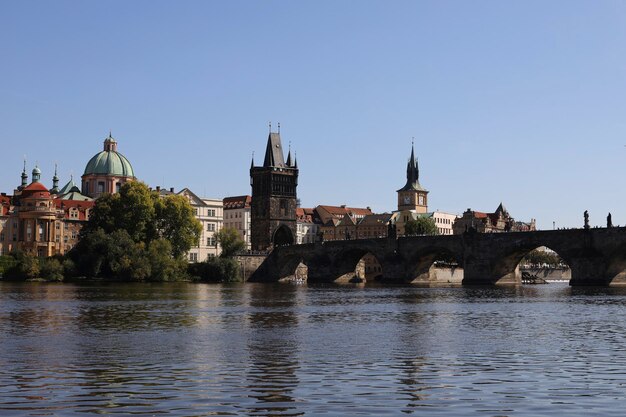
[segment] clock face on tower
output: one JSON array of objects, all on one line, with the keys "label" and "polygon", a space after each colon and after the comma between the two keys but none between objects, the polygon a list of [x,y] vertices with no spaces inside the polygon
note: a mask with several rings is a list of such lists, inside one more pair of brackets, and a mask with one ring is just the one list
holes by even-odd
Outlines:
[{"label": "clock face on tower", "polygon": [[410,197],[411,196],[405,195],[403,199],[403,203],[406,204],[410,204]]}]

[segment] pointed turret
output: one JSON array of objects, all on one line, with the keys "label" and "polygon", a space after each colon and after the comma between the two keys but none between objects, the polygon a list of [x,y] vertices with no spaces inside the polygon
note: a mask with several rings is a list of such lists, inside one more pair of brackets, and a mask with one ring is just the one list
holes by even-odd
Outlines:
[{"label": "pointed turret", "polygon": [[21,175],[21,186],[17,188],[20,190],[24,188],[28,185],[28,176],[26,172],[26,161],[24,158],[24,164],[23,171]]},{"label": "pointed turret", "polygon": [[55,170],[53,178],[53,186],[51,190],[50,188],[50,193],[53,194],[57,194],[59,190],[58,184],[59,182],[59,178],[57,174],[57,164],[55,164]]},{"label": "pointed turret", "polygon": [[251,160],[251,164],[250,169],[254,168],[254,152],[253,152]]},{"label": "pointed turret", "polygon": [[509,216],[508,215],[508,212],[505,207],[504,207],[502,202],[501,202],[495,212],[496,213],[500,213],[505,217]]},{"label": "pointed turret", "polygon": [[291,152],[290,145],[289,148],[288,155],[287,159],[286,164],[288,167],[292,167],[292,163]]}]

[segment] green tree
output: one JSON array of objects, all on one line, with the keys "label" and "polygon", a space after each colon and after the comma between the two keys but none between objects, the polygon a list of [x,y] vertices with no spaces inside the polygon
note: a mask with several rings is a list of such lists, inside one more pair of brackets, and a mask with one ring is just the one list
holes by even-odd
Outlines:
[{"label": "green tree", "polygon": [[424,235],[439,235],[438,229],[434,221],[431,217],[423,217],[421,216],[416,219],[407,221],[405,225],[405,235],[409,236]]},{"label": "green tree", "polygon": [[64,271],[62,262],[58,258],[54,257],[44,258],[40,259],[40,277],[48,281],[63,281],[64,277],[63,273]]},{"label": "green tree", "polygon": [[216,233],[216,238],[221,247],[221,253],[220,257],[225,258],[229,258],[233,256],[238,252],[242,251],[245,247],[245,242],[241,238],[237,230],[229,227],[225,227]]},{"label": "green tree", "polygon": [[157,237],[156,224],[155,201],[159,196],[151,191],[143,182],[126,182],[117,194],[106,194],[97,199],[85,229],[86,234],[99,228],[106,233],[111,233],[120,229],[125,230],[135,242],[148,242]]},{"label": "green tree", "polygon": [[30,253],[18,251],[20,252],[11,253],[15,260],[15,262],[11,267],[7,268],[4,274],[8,279],[22,280],[39,278],[40,276],[41,266],[38,258]]},{"label": "green tree", "polygon": [[73,264],[68,264],[67,271],[74,271],[78,275],[138,281],[149,280],[173,280],[187,277],[184,255],[193,245],[197,244],[202,230],[200,222],[195,218],[193,210],[187,199],[178,195],[161,196],[140,182],[131,182],[123,185],[119,194],[104,195],[97,200],[88,222],[81,232],[80,240],[69,256]]},{"label": "green tree", "polygon": [[169,255],[172,251],[171,243],[166,239],[158,239],[151,242],[148,248],[148,256],[152,273],[150,279],[157,281],[175,281],[183,278],[187,278],[187,261],[184,257],[173,258]]},{"label": "green tree", "polygon": [[188,252],[191,247],[198,244],[202,229],[201,223],[195,218],[193,209],[185,197],[178,195],[168,195],[167,197],[162,198],[155,202],[155,212],[157,221],[156,225],[160,235],[169,241],[172,255],[177,258]]}]

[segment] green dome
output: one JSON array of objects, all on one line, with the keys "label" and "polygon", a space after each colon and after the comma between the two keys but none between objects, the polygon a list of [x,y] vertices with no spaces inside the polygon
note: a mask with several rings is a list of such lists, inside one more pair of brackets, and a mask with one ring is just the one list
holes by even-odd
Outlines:
[{"label": "green dome", "polygon": [[84,173],[84,175],[94,174],[122,176],[129,177],[134,177],[133,169],[127,158],[117,151],[101,151],[101,152],[92,157],[86,166]]},{"label": "green dome", "polygon": [[88,175],[92,174],[101,175],[107,175],[129,177],[135,177],[133,169],[130,163],[126,157],[117,151],[117,143],[110,135],[104,142],[104,150],[93,156],[87,164],[83,175]]}]

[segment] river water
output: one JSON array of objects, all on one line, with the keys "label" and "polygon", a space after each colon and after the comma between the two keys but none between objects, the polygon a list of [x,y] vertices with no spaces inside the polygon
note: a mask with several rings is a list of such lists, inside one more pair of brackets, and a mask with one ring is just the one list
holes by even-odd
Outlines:
[{"label": "river water", "polygon": [[0,416],[148,415],[181,416],[306,416],[406,415],[479,416],[605,415],[623,412],[626,395],[626,288],[571,288],[564,284],[486,288],[435,288],[356,286],[313,286],[285,284],[208,285],[202,284],[122,284],[79,286],[68,284],[0,284]]}]

